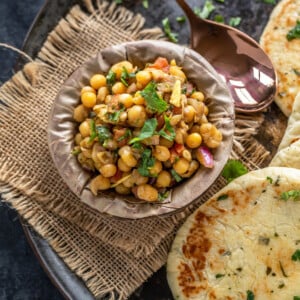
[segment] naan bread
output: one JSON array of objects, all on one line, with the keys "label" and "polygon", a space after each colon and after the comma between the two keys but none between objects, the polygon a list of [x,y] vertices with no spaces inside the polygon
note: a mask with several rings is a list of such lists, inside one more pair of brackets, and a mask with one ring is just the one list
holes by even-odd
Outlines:
[{"label": "naan bread", "polygon": [[291,299],[295,296],[300,296],[300,261],[294,259],[300,251],[300,202],[292,199],[282,200],[281,196],[283,192],[294,190],[300,190],[300,170],[289,168],[270,167],[251,172],[234,180],[198,209],[191,215],[179,230],[173,243],[167,262],[167,274],[169,284],[175,299],[233,299],[248,299],[263,300],[282,300]]},{"label": "naan bread", "polygon": [[300,90],[300,77],[298,72],[300,72],[300,61],[299,57],[300,49],[300,39],[295,39],[288,41],[286,37],[287,33],[295,26],[298,20],[300,20],[300,0],[282,0],[274,9],[271,15],[268,23],[261,37],[261,46],[269,56],[276,70],[278,77],[278,89],[275,97],[275,101],[285,115],[288,116],[291,114],[293,104],[295,97]]},{"label": "naan bread", "polygon": [[[278,151],[288,147],[295,142],[299,140],[300,140],[300,92],[299,92],[295,99],[293,106],[292,113],[289,118],[286,130],[280,144],[278,148]],[[300,58],[300,53],[299,55],[299,60]],[[299,155],[300,157],[300,151],[299,153],[298,157]]]}]

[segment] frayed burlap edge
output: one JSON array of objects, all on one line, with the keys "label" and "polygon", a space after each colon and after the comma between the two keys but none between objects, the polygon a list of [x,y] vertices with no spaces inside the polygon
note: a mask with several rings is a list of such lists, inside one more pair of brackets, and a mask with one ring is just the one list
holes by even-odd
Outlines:
[{"label": "frayed burlap edge", "polygon": [[[104,16],[109,17],[119,26],[121,17],[123,29],[131,30],[133,39],[139,39],[150,38],[154,39],[161,38],[161,31],[157,29],[145,30],[139,31],[144,23],[143,19],[140,15],[133,17],[132,13],[114,4],[110,6],[104,1],[98,1],[97,7],[94,7],[90,1],[86,1],[87,7],[91,15],[85,14],[77,5],[73,8],[65,19],[61,20],[57,27],[49,36],[43,48],[35,62],[27,64],[23,70],[15,75],[1,90],[6,95],[4,102],[12,108],[17,94],[19,103],[26,100],[26,94],[30,92],[38,83],[38,81],[48,78],[49,74],[55,73],[55,62],[57,58],[63,58],[65,45],[68,45],[68,35],[75,34],[80,30],[80,25],[92,17],[101,18]],[[94,236],[110,242],[111,245],[119,247],[120,243],[124,244],[124,235],[120,234],[110,234],[110,228],[98,219],[97,214],[90,209],[81,205],[76,202],[64,201],[59,204],[55,202],[56,195],[37,183],[29,180],[30,174],[25,171],[15,174],[15,166],[4,154],[0,156],[0,166],[1,180],[8,182],[29,196],[40,201],[51,211],[77,224]],[[237,127],[234,138],[234,145],[231,157],[236,158],[245,157],[246,164],[250,165],[250,169],[258,168],[268,154],[260,144],[256,143],[253,137],[263,120],[262,113],[255,116],[237,116],[236,123]],[[152,253],[155,247],[164,236],[169,233],[170,224],[172,228],[187,216],[194,208],[194,204],[191,208],[180,214],[159,220],[169,226],[161,226],[162,230],[156,239],[146,244],[138,245],[132,241],[128,240],[125,247],[125,251],[132,251],[135,256]],[[220,180],[206,195],[205,199],[222,187],[225,183]],[[23,201],[17,197],[6,200],[13,203],[14,207],[18,210],[18,203]],[[0,115],[7,113],[6,106],[0,105]],[[246,151],[250,153],[251,161],[245,156]],[[251,153],[249,150],[247,143],[251,145]],[[253,153],[257,155],[253,160]],[[199,201],[205,201],[203,197]],[[82,213],[83,207],[86,213]]]}]

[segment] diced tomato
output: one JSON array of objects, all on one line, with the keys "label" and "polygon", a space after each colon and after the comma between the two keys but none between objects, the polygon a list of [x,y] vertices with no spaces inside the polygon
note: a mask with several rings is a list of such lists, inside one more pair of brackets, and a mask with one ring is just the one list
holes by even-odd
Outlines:
[{"label": "diced tomato", "polygon": [[183,151],[185,150],[185,146],[182,144],[175,143],[173,146],[174,149],[179,156],[182,155]]},{"label": "diced tomato", "polygon": [[172,165],[175,161],[177,157],[178,159],[178,154],[174,148],[172,147],[170,150],[170,157],[169,159]]},{"label": "diced tomato", "polygon": [[110,178],[111,183],[115,183],[119,181],[122,177],[123,172],[117,168],[117,173],[116,171],[115,175]]},{"label": "diced tomato", "polygon": [[168,72],[170,67],[167,59],[162,57],[159,57],[155,60],[154,64],[151,65],[151,67],[162,70],[165,72]]},{"label": "diced tomato", "polygon": [[174,115],[178,114],[182,114],[182,107],[178,107],[174,106],[172,109],[173,114],[176,114]]}]

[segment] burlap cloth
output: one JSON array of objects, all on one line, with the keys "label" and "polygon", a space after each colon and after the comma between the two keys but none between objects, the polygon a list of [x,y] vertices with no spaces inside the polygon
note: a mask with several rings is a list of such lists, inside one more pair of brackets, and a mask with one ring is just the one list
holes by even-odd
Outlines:
[{"label": "burlap cloth", "polygon": [[[53,164],[47,147],[47,120],[52,103],[61,85],[76,68],[100,49],[120,42],[142,39],[157,39],[163,37],[160,29],[142,29],[145,20],[139,15],[135,16],[124,8],[99,0],[96,7],[89,1],[85,1],[88,12],[84,12],[76,5],[50,34],[35,60],[27,65],[0,88],[0,192],[4,200],[10,203],[51,246],[70,268],[84,281],[91,292],[98,298],[105,295],[125,299],[151,275],[165,263],[168,251],[177,228],[196,207],[226,184],[221,177],[197,202],[180,214],[164,217],[154,217],[144,220],[121,220],[102,215],[80,202],[64,184]],[[252,137],[264,119],[262,114],[247,116],[237,115],[233,150],[231,156],[242,160],[250,170],[266,165],[270,153]]]}]

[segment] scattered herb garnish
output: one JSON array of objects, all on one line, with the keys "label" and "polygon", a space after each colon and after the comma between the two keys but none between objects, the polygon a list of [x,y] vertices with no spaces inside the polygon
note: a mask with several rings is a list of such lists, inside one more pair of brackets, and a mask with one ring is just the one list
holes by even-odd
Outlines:
[{"label": "scattered herb garnish", "polygon": [[300,76],[300,71],[296,69],[293,69],[294,73],[298,76]]},{"label": "scattered herb garnish", "polygon": [[147,106],[147,108],[151,110],[152,112],[156,112],[161,113],[167,110],[168,106],[168,104],[160,97],[159,96],[156,91],[156,85],[154,82],[150,82],[141,92],[142,97],[145,99]]},{"label": "scattered herb garnish", "polygon": [[164,191],[166,192],[160,192],[158,195],[158,201],[162,202],[163,201],[168,197],[169,193],[169,191]]},{"label": "scattered herb garnish", "polygon": [[106,78],[106,82],[110,90],[111,90],[112,87],[116,80],[116,73],[115,73],[111,70],[110,70],[107,75]]},{"label": "scattered herb garnish", "polygon": [[91,134],[89,140],[89,142],[92,142],[98,135],[96,129],[95,121],[94,120],[90,120],[90,126]]},{"label": "scattered herb garnish", "polygon": [[71,153],[71,154],[76,156],[77,155],[81,153],[81,149],[79,148],[76,149],[76,148],[72,150]]},{"label": "scattered herb garnish", "polygon": [[281,262],[280,260],[279,262],[280,269],[282,273],[282,274],[284,277],[288,277],[288,276],[285,271]]},{"label": "scattered herb garnish", "polygon": [[229,25],[235,27],[239,25],[241,21],[241,17],[231,17],[229,20]]},{"label": "scattered herb garnish", "polygon": [[144,148],[142,144],[140,142],[136,142],[132,144],[132,148],[136,149],[137,150],[142,150]]},{"label": "scattered herb garnish", "polygon": [[176,17],[176,21],[179,23],[184,23],[186,21],[186,17],[184,16],[178,16],[180,17]]},{"label": "scattered herb garnish", "polygon": [[164,31],[166,35],[169,39],[171,41],[175,43],[179,42],[178,41],[178,34],[171,31],[170,22],[169,24],[169,19],[167,16],[166,18],[162,20],[162,23]]},{"label": "scattered herb garnish", "polygon": [[124,108],[121,109],[117,111],[115,111],[111,113],[107,113],[107,116],[109,121],[114,123],[118,122],[121,112],[122,112],[126,109]]},{"label": "scattered herb garnish", "polygon": [[224,3],[226,1],[224,0],[214,0],[221,3]]},{"label": "scattered herb garnish", "polygon": [[111,138],[111,134],[109,129],[105,126],[96,126],[96,129],[99,143],[103,143],[106,140]]},{"label": "scattered herb garnish", "polygon": [[132,135],[132,133],[130,129],[128,128],[127,127],[125,132],[124,135],[123,135],[116,140],[119,142],[131,137]]},{"label": "scattered herb garnish", "polygon": [[217,14],[216,16],[215,14],[214,21],[220,23],[225,23],[225,20],[223,16],[219,14]]},{"label": "scattered herb garnish", "polygon": [[238,160],[229,159],[224,168],[223,167],[222,176],[228,181],[226,182],[230,182],[234,179],[248,172],[247,168]]},{"label": "scattered herb garnish", "polygon": [[215,10],[215,7],[211,1],[207,0],[204,4],[203,8],[201,9],[197,7],[194,8],[194,13],[200,17],[205,19],[209,17],[211,13]]},{"label": "scattered herb garnish", "polygon": [[156,128],[158,123],[156,118],[154,118],[146,120],[141,130],[140,134],[136,137],[130,140],[129,144],[132,144],[141,141],[154,135]]},{"label": "scattered herb garnish", "polygon": [[123,67],[120,79],[123,84],[127,87],[129,86],[127,85],[129,85],[127,81],[129,78],[129,74],[126,68],[123,66]]},{"label": "scattered herb garnish", "polygon": [[115,3],[118,4],[122,4],[122,0],[115,0]]},{"label": "scattered herb garnish", "polygon": [[142,3],[143,7],[147,9],[149,8],[149,5],[148,0],[143,0]]},{"label": "scattered herb garnish", "polygon": [[264,3],[271,4],[276,4],[276,0],[263,0]]},{"label": "scattered herb garnish", "polygon": [[254,293],[252,291],[248,290],[247,291],[247,300],[254,300],[255,298]]},{"label": "scattered herb garnish", "polygon": [[286,37],[288,41],[290,41],[297,38],[300,38],[300,20],[298,20],[296,26],[289,31]]},{"label": "scattered herb garnish", "polygon": [[292,260],[295,261],[300,261],[300,249],[297,249],[291,257]]},{"label": "scattered herb garnish", "polygon": [[299,201],[300,199],[300,190],[292,190],[284,192],[281,195],[280,199],[287,201],[287,200],[291,198],[292,199],[295,201]]},{"label": "scattered herb garnish", "polygon": [[215,275],[215,277],[216,279],[221,278],[225,276],[225,274],[224,274],[219,273]]},{"label": "scattered herb garnish", "polygon": [[145,149],[142,154],[141,159],[139,165],[137,169],[138,171],[142,176],[153,177],[150,173],[149,169],[153,166],[154,166],[155,160],[152,156],[152,152],[151,149]]},{"label": "scattered herb garnish", "polygon": [[295,296],[294,295],[293,300],[300,300],[300,296]]},{"label": "scattered herb garnish", "polygon": [[270,183],[271,185],[273,183],[273,179],[271,177],[267,176],[266,178]]},{"label": "scattered herb garnish", "polygon": [[158,132],[159,135],[170,141],[173,141],[175,138],[176,134],[174,129],[170,123],[170,118],[165,115],[164,114],[164,119],[165,123],[164,127]]},{"label": "scattered herb garnish", "polygon": [[221,201],[227,199],[229,196],[227,194],[224,194],[220,195],[217,199],[217,201]]},{"label": "scattered herb garnish", "polygon": [[182,181],[182,179],[178,173],[173,169],[170,171],[172,175],[176,182],[178,182]]}]

